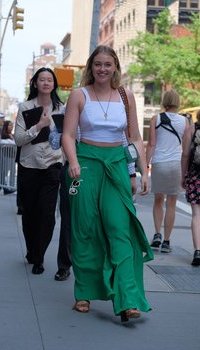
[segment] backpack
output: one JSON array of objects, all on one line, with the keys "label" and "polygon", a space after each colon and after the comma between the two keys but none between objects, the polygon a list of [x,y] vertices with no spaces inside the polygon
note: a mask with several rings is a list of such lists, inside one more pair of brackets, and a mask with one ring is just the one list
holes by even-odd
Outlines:
[{"label": "backpack", "polygon": [[181,140],[179,135],[177,131],[175,129],[171,123],[171,122],[170,118],[166,115],[167,114],[163,112],[163,113],[160,114],[160,125],[159,123],[156,127],[157,130],[157,128],[162,127],[167,130],[174,134],[175,135],[176,135],[181,145]]},{"label": "backpack", "polygon": [[194,165],[199,166],[200,166],[200,124],[196,123],[195,124],[195,131],[192,138],[192,158],[191,160]]}]

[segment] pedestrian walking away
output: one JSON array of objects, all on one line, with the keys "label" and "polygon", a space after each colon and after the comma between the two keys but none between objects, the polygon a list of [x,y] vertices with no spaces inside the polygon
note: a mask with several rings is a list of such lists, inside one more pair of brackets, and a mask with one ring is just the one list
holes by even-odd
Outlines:
[{"label": "pedestrian walking away", "polygon": [[[75,279],[74,291],[75,299],[74,310],[84,313],[89,312],[91,300],[112,300],[115,315],[121,316],[121,321],[126,321],[140,316],[141,311],[148,312],[151,308],[145,296],[143,281],[143,263],[153,258],[153,254],[140,221],[138,220],[132,199],[131,184],[127,166],[126,153],[122,144],[123,132],[129,131],[129,142],[134,142],[140,155],[141,180],[141,194],[146,194],[148,190],[148,183],[147,170],[143,143],[139,132],[134,95],[129,90],[125,89],[129,104],[130,125],[128,130],[125,107],[118,90],[120,84],[121,72],[119,60],[114,50],[106,46],[98,46],[88,59],[81,82],[81,87],[71,92],[67,103],[62,140],[62,144],[69,163],[67,176],[67,184],[69,192],[71,215],[71,241],[72,263]],[[80,130],[80,142],[76,145],[76,137],[78,126]]]},{"label": "pedestrian walking away", "polygon": [[188,203],[190,203],[192,211],[192,218],[191,225],[194,253],[193,259],[191,264],[194,266],[200,266],[200,109],[197,113],[197,122],[189,128],[188,127],[186,141],[183,146],[182,161],[182,185],[186,192],[186,199]]},{"label": "pedestrian walking away", "polygon": [[[165,92],[163,96],[162,103],[164,111],[151,119],[150,123],[149,138],[146,151],[146,158],[148,166],[151,162],[151,192],[154,193],[153,216],[155,231],[151,245],[152,247],[158,249],[161,245],[161,252],[166,253],[171,253],[170,237],[174,225],[177,196],[181,188],[181,164],[182,142],[186,134],[186,131],[189,126],[188,119],[177,113],[180,103],[179,96],[175,90],[172,89]],[[163,222],[164,224],[164,237],[162,241],[161,228]],[[165,211],[164,208],[164,202],[165,204]]]}]

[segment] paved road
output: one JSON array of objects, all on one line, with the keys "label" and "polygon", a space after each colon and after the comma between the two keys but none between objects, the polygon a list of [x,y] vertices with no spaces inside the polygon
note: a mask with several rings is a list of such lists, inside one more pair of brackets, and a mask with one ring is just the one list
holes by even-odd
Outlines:
[{"label": "paved road", "polygon": [[[92,302],[90,314],[81,314],[72,310],[73,300],[73,275],[65,282],[56,282],[53,277],[56,270],[56,257],[58,241],[59,217],[57,221],[54,236],[45,258],[45,273],[39,276],[31,274],[31,266],[24,261],[25,250],[23,237],[21,229],[21,217],[16,215],[16,196],[12,194],[7,196],[0,195],[0,262],[0,350],[98,350],[102,349],[129,350],[137,349],[144,350],[153,350],[157,349],[166,350],[200,350],[200,324],[199,320],[200,308],[200,269],[190,266],[193,250],[190,229],[190,211],[184,200],[184,195],[180,196],[177,210],[175,226],[172,237],[173,253],[165,254],[155,251],[155,260],[145,266],[145,287],[148,298],[152,306],[152,311],[147,314],[143,314],[141,318],[122,325],[118,317],[113,316],[111,303],[98,301]],[[152,218],[152,195],[140,198],[137,194],[136,205],[138,214],[150,240],[154,232]]]}]

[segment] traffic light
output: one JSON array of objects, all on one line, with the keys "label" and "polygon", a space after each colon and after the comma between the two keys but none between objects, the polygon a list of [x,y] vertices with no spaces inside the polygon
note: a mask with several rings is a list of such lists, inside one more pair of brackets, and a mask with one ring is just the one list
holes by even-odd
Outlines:
[{"label": "traffic light", "polygon": [[58,84],[59,87],[63,90],[71,89],[73,85],[74,77],[74,70],[69,68],[57,67],[53,69],[56,76]]},{"label": "traffic light", "polygon": [[24,9],[22,8],[20,8],[15,5],[13,8],[12,23],[13,21],[13,31],[15,34],[15,30],[19,29],[23,29],[23,23],[22,23],[24,20],[23,13],[24,15]]}]

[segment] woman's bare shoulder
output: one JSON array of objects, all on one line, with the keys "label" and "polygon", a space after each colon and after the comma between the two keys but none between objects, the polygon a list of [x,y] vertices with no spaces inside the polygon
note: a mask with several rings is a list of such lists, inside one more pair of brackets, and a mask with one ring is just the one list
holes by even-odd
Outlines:
[{"label": "woman's bare shoulder", "polygon": [[157,115],[153,115],[150,120],[150,124],[155,124],[157,119]]},{"label": "woman's bare shoulder", "polygon": [[81,88],[77,88],[73,90],[72,90],[69,96],[68,101],[68,105],[75,104],[79,104],[83,102],[84,100],[84,96],[83,92]]},{"label": "woman's bare shoulder", "polygon": [[73,90],[72,90],[69,97],[73,98],[76,97],[76,98],[80,96],[82,96],[83,93],[81,88],[77,88]]}]

